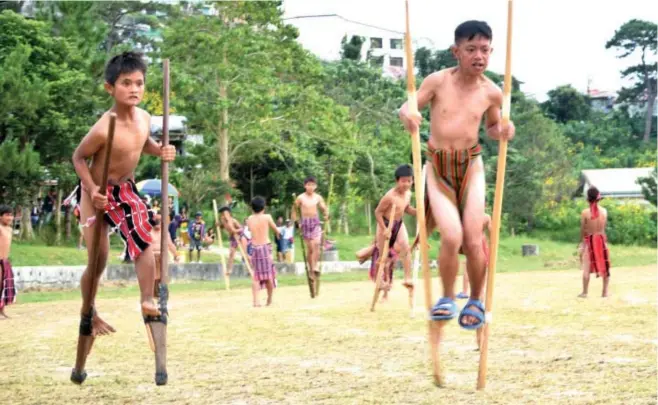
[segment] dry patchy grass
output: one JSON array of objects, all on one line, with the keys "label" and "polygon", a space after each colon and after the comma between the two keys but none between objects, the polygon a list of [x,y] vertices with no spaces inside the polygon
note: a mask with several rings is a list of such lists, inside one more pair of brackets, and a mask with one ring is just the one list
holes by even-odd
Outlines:
[{"label": "dry patchy grass", "polygon": [[589,299],[578,299],[581,275],[576,271],[560,271],[501,274],[497,275],[495,316],[490,343],[488,387],[483,393],[475,391],[478,361],[474,336],[450,322],[441,349],[447,388],[437,388],[431,383],[426,328],[422,315],[410,320],[404,291],[397,283],[390,302],[379,305],[376,313],[367,312],[373,288],[370,282],[324,283],[321,297],[311,301],[306,286],[284,287],[276,290],[274,307],[257,309],[250,308],[250,291],[182,291],[171,298],[169,334],[169,386],[157,387],[153,384],[153,362],[138,311],[138,297],[99,299],[99,312],[119,331],[113,336],[98,339],[87,363],[89,378],[81,388],[68,381],[75,354],[79,301],[70,300],[45,303],[30,303],[8,307],[13,319],[0,322],[0,385],[12,404],[264,404],[274,403],[365,404],[391,403],[410,404],[471,403],[506,404],[655,404],[656,400],[656,266],[613,269],[610,298],[600,299],[600,280],[593,278]]}]

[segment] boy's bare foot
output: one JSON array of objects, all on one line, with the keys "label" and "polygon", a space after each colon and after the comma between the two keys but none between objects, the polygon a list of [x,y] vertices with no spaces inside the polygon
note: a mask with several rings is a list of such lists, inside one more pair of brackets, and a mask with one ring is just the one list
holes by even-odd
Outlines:
[{"label": "boy's bare foot", "polygon": [[108,335],[117,331],[114,328],[99,317],[98,313],[95,313],[92,318],[92,337]]},{"label": "boy's bare foot", "polygon": [[7,319],[11,318],[4,312],[4,307],[0,309],[0,316],[1,314],[3,318],[0,318],[1,319]]},{"label": "boy's bare foot", "polygon": [[605,292],[607,293],[603,293],[602,296],[602,298],[606,298],[609,297],[609,293]]},{"label": "boy's bare foot", "polygon": [[160,315],[160,313],[156,305],[151,301],[145,301],[141,303],[142,314],[145,315],[156,316]]},{"label": "boy's bare foot", "polygon": [[261,304],[259,303],[253,303],[253,307],[261,307]]},{"label": "boy's bare foot", "polygon": [[587,294],[586,293],[582,293],[577,296],[579,298],[587,298]]}]

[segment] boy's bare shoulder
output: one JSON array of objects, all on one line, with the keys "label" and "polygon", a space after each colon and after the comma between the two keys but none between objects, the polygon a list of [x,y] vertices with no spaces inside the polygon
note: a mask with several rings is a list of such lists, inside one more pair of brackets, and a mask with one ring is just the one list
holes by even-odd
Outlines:
[{"label": "boy's bare shoulder", "polygon": [[455,68],[447,68],[432,73],[423,80],[423,84],[427,83],[428,84],[433,86],[437,86],[441,84],[445,79],[448,76],[453,72]]},{"label": "boy's bare shoulder", "polygon": [[143,109],[138,107],[135,107],[139,115],[140,113],[140,117],[142,117],[150,121],[151,117],[150,113]]},{"label": "boy's bare shoulder", "polygon": [[482,82],[485,89],[490,98],[494,101],[499,101],[502,105],[503,94],[502,89],[492,80],[486,76],[482,75]]},{"label": "boy's bare shoulder", "polygon": [[96,137],[107,137],[109,124],[110,111],[106,111],[93,125],[90,129],[88,135]]}]

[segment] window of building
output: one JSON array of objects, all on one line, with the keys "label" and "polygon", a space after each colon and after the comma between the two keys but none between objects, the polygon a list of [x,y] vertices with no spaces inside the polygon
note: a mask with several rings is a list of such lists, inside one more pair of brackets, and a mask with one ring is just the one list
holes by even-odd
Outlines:
[{"label": "window of building", "polygon": [[375,49],[379,49],[383,48],[383,43],[382,38],[379,38],[373,37],[371,38],[370,39],[370,48]]},{"label": "window of building", "polygon": [[384,57],[382,56],[372,56],[369,58],[369,62],[371,66],[378,67],[383,67],[384,61]]},{"label": "window of building", "polygon": [[399,67],[403,67],[403,58],[401,57],[391,57],[390,60],[390,65],[393,66]]},{"label": "window of building", "polygon": [[390,48],[393,49],[403,49],[403,40],[401,39],[390,39]]}]

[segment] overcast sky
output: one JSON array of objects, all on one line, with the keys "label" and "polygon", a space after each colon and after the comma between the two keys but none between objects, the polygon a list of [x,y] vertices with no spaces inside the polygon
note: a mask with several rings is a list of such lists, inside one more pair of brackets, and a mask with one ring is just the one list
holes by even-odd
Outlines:
[{"label": "overcast sky", "polygon": [[[516,0],[514,4],[514,32],[512,73],[523,82],[522,90],[543,101],[547,91],[559,85],[570,84],[584,92],[587,86],[588,76],[592,81],[591,88],[608,91],[616,91],[623,85],[619,71],[631,64],[631,60],[617,60],[615,50],[605,50],[605,43],[624,22],[634,18],[654,21],[658,20],[658,1],[648,0],[550,0]],[[452,43],[455,27],[461,22],[471,19],[486,20],[492,28],[494,52],[490,61],[490,70],[504,73],[507,17],[507,0],[471,0],[467,2],[434,0],[410,0],[411,37],[429,37],[438,48],[446,48]],[[404,31],[404,0],[284,0],[285,17],[313,14],[338,14],[346,18],[395,30]]]}]

